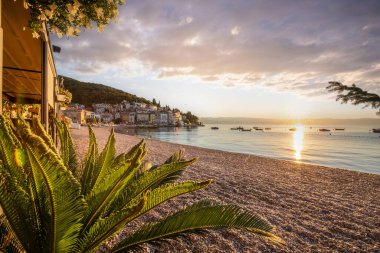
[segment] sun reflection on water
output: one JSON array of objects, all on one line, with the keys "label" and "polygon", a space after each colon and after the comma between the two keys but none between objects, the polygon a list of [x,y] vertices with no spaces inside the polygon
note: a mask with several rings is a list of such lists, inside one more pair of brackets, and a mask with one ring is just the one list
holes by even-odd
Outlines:
[{"label": "sun reflection on water", "polygon": [[302,158],[302,153],[304,138],[304,126],[302,125],[296,125],[296,130],[293,135],[293,143],[294,153],[294,157],[296,161],[300,161]]}]

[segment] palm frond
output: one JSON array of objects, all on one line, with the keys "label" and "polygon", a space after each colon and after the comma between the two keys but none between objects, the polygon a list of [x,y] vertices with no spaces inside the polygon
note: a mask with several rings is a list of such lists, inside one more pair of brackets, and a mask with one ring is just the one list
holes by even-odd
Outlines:
[{"label": "palm frond", "polygon": [[5,215],[4,214],[0,214],[0,252],[15,253],[20,253],[25,252],[25,250],[22,246],[22,245],[19,241],[16,234],[14,232],[9,224],[7,219]]},{"label": "palm frond", "polygon": [[114,199],[113,204],[108,210],[110,212],[118,210],[124,206],[129,204],[131,200],[147,190],[152,188],[157,182],[159,182],[168,176],[176,172],[177,171],[182,170],[194,163],[197,159],[192,159],[192,160],[168,164],[164,164],[160,166],[153,170],[146,171],[139,177],[130,182],[129,187],[125,189]]},{"label": "palm frond", "polygon": [[[19,154],[24,152],[21,146],[21,144],[18,140],[10,126],[10,122],[0,115],[0,159],[4,165],[5,168],[8,168],[8,172],[14,177],[16,177],[18,182],[23,182],[26,178],[26,174],[22,167],[20,166],[22,162],[18,163]],[[27,188],[27,185],[21,184],[22,187]]]},{"label": "palm frond", "polygon": [[103,150],[99,156],[93,175],[95,181],[94,184],[91,189],[93,188],[103,180],[105,176],[107,176],[110,170],[112,169],[111,166],[114,160],[115,155],[116,151],[115,144],[114,130],[112,129],[110,134],[106,145]]},{"label": "palm frond", "polygon": [[177,236],[189,232],[207,229],[230,228],[241,229],[246,230],[258,235],[263,236],[276,243],[282,244],[283,242],[280,238],[272,233],[274,227],[266,220],[261,216],[243,210],[239,207],[234,205],[222,205],[215,202],[205,200],[192,205],[170,216],[159,222],[155,223],[147,224],[137,231],[123,240],[114,247],[110,252],[124,252],[133,248],[142,243],[156,243],[163,239]]},{"label": "palm frond", "polygon": [[[185,168],[181,170],[179,170],[169,175],[162,180],[157,182],[153,187],[154,188],[159,186],[162,185],[175,182],[177,180],[182,176],[185,169]],[[164,164],[168,164],[176,162],[185,161],[183,154],[184,153],[182,150],[178,150],[170,157],[164,162]],[[153,169],[157,168],[157,166],[155,166],[151,169]]]},{"label": "palm frond", "polygon": [[38,118],[34,117],[32,121],[32,123],[31,127],[33,132],[44,140],[46,145],[55,153],[58,154],[58,151],[50,135],[48,134],[47,134]]},{"label": "palm frond", "polygon": [[139,212],[143,209],[146,203],[147,199],[145,193],[136,198],[132,201],[131,205],[117,212],[112,213],[110,216],[103,219],[99,219],[96,223],[95,222],[87,232],[79,239],[76,247],[74,252],[91,252],[95,250],[108,239],[113,235],[119,231],[129,222],[134,219]]},{"label": "palm frond", "polygon": [[54,121],[57,127],[61,148],[61,155],[64,165],[75,175],[76,175],[78,167],[78,162],[76,154],[74,145],[67,125],[63,122],[61,122],[57,120]]},{"label": "palm frond", "polygon": [[35,220],[31,220],[29,209],[32,204],[28,195],[22,188],[14,177],[11,176],[3,166],[4,165],[0,164],[0,205],[7,220],[9,224],[12,228],[15,234],[25,250],[36,248],[40,248],[35,244],[39,242],[36,241],[34,226],[35,224]]},{"label": "palm frond", "polygon": [[141,162],[143,151],[141,148],[132,161],[128,161],[108,175],[103,181],[94,188],[86,198],[89,205],[85,213],[83,227],[82,232],[87,230],[99,217],[106,209],[118,195],[134,177],[138,169]]},{"label": "palm frond", "polygon": [[95,134],[90,126],[88,126],[90,143],[89,141],[89,148],[84,161],[84,165],[83,172],[81,177],[82,193],[83,195],[87,195],[92,189],[92,188],[95,183],[96,179],[97,178],[93,176],[96,169],[98,158],[99,157],[98,152],[98,146],[96,140]]},{"label": "palm frond", "polygon": [[48,198],[50,211],[50,226],[48,235],[49,239],[48,248],[50,252],[55,252],[61,250],[66,251],[70,249],[77,237],[81,228],[81,223],[78,221],[81,219],[85,203],[83,198],[80,194],[80,185],[69,170],[65,166],[60,158],[45,144],[43,139],[33,134],[26,123],[21,123],[18,127],[19,133],[24,143],[28,156],[30,167],[34,174],[39,174],[43,180],[40,184],[45,185]]},{"label": "palm frond", "polygon": [[206,187],[211,184],[212,180],[205,180],[207,181],[198,182],[190,181],[173,184],[166,184],[147,192],[147,203],[144,207],[139,214],[139,216],[145,213],[159,205],[164,202],[175,197],[188,193],[199,190]]}]

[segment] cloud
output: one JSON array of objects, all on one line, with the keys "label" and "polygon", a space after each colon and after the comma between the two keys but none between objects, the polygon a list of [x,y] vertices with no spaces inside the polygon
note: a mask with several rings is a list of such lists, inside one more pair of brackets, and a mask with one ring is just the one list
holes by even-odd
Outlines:
[{"label": "cloud", "polygon": [[236,36],[240,34],[241,28],[239,26],[235,26],[231,29],[230,33],[232,36]]},{"label": "cloud", "polygon": [[125,76],[155,74],[157,78],[168,78],[190,76],[206,82],[212,82],[228,86],[247,85],[258,85],[279,91],[300,93],[309,96],[320,95],[327,82],[333,80],[354,83],[379,92],[380,80],[380,51],[380,1],[365,0],[358,4],[356,0],[346,1],[313,1],[309,0],[283,1],[245,0],[227,1],[177,1],[161,0],[153,1],[131,0],[120,11],[120,21],[107,27],[105,32],[88,31],[73,39],[54,39],[54,43],[62,47],[62,53],[56,58],[63,70],[81,74],[93,75],[109,71],[118,72]]}]

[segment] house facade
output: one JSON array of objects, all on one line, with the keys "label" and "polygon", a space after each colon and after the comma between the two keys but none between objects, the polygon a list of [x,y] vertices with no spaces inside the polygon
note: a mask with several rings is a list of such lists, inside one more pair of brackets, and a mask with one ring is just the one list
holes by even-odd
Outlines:
[{"label": "house facade", "polygon": [[60,104],[57,99],[58,91],[58,83],[52,48],[51,47],[49,35],[45,26],[43,30],[39,33],[39,38],[33,38],[32,33],[28,28],[24,29],[27,25],[30,18],[30,10],[24,8],[24,1],[0,1],[1,14],[0,23],[0,62],[0,112],[2,112],[2,106],[4,101],[19,104],[40,104],[40,109],[39,116],[46,129],[48,129],[49,120],[49,116],[58,116],[58,112],[60,108]]}]

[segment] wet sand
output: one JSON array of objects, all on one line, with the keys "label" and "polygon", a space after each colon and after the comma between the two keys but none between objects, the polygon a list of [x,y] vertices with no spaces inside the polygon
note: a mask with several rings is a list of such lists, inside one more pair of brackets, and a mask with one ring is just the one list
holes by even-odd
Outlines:
[{"label": "wet sand", "polygon": [[[199,157],[199,161],[184,172],[183,180],[213,179],[214,183],[205,189],[169,201],[139,220],[140,223],[163,217],[181,207],[204,198],[213,199],[230,204],[236,204],[248,210],[256,212],[267,218],[276,228],[276,233],[286,241],[286,246],[277,246],[247,232],[236,230],[212,231],[205,235],[190,235],[175,241],[170,241],[159,247],[145,247],[145,252],[380,252],[380,175],[370,174],[346,170],[273,159],[251,155],[227,152],[170,143],[154,140],[147,140],[148,153],[147,159],[155,164],[163,162],[178,149],[184,149],[186,158]],[[88,147],[88,131],[85,126],[79,130],[73,129],[71,134],[82,158]],[[117,152],[125,152],[140,140],[138,137],[116,134]],[[110,128],[93,128],[101,148],[106,144]],[[139,224],[135,224],[130,228],[126,227],[126,233]]]}]

